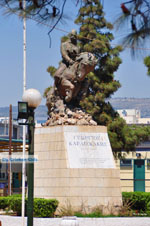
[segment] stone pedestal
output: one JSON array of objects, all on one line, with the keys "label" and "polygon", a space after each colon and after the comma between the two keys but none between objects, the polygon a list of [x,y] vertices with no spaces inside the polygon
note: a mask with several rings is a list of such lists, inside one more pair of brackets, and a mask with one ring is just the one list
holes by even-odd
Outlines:
[{"label": "stone pedestal", "polygon": [[103,212],[111,212],[113,208],[120,206],[122,202],[120,183],[120,173],[118,169],[116,169],[107,133],[106,127],[100,126],[55,126],[53,127],[44,127],[35,129],[35,155],[38,159],[38,161],[35,165],[35,187],[34,191],[35,197],[50,198],[56,198],[59,202],[61,206],[71,205],[73,209],[81,209],[81,206],[90,211],[95,207],[103,207]]}]

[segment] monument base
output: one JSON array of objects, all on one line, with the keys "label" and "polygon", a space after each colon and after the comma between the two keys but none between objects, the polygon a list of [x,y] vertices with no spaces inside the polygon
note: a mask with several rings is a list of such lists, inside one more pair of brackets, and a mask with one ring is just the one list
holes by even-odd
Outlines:
[{"label": "monument base", "polygon": [[103,213],[112,213],[112,210],[116,212],[122,203],[122,200],[120,184],[120,171],[116,169],[107,134],[107,128],[102,126],[55,126],[53,127],[44,127],[35,129],[35,155],[38,159],[38,161],[35,165],[34,191],[35,197],[48,198],[56,198],[59,202],[59,206],[70,206],[75,210],[81,210],[81,206],[87,212],[91,212],[93,208],[98,207],[102,209]]}]

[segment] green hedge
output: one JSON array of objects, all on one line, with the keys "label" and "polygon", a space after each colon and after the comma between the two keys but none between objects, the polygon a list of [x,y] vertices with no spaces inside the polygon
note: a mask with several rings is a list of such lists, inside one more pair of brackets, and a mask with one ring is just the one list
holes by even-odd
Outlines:
[{"label": "green hedge", "polygon": [[[150,192],[123,192],[122,195],[124,204],[128,204],[129,203],[131,209],[140,213],[142,212],[148,214],[146,215],[150,216]],[[53,217],[56,210],[58,206],[58,201],[54,199],[47,199],[39,198],[35,198],[34,201],[34,216],[37,217]],[[4,197],[0,197],[0,209],[6,210],[7,208],[8,210],[10,209],[14,211],[19,217],[21,214],[21,206],[22,200],[21,195],[11,195],[13,196]],[[27,211],[27,199],[25,199],[25,204],[26,208],[25,208]]]},{"label": "green hedge", "polygon": [[131,206],[131,207],[133,210],[142,211],[148,214],[149,216],[150,212],[150,192],[124,192],[122,193],[123,201],[124,202],[128,202],[132,203]]},{"label": "green hedge", "polygon": [[[18,215],[16,216],[21,216],[22,202],[22,197],[13,197],[13,195],[11,199],[10,197],[10,203],[9,201],[10,209],[14,211],[12,212],[14,212]],[[27,201],[25,198],[25,206],[26,208]],[[26,209],[25,207],[25,211],[26,213]]]},{"label": "green hedge", "polygon": [[[53,217],[56,210],[58,206],[58,201],[54,199],[35,198],[34,198],[34,216],[37,217]],[[5,209],[10,209],[18,215],[16,216],[21,216],[22,200],[22,199],[21,195],[17,196],[13,195],[12,196],[4,197],[0,197],[0,209],[7,210]],[[27,199],[25,199],[25,213],[27,213]]]},{"label": "green hedge", "polygon": [[0,197],[0,209],[1,209],[5,210],[9,205],[9,197]]},{"label": "green hedge", "polygon": [[58,206],[58,201],[56,199],[52,199],[48,200],[50,199],[35,198],[34,201],[34,216],[37,217],[54,217],[54,212],[55,214],[56,209]]}]

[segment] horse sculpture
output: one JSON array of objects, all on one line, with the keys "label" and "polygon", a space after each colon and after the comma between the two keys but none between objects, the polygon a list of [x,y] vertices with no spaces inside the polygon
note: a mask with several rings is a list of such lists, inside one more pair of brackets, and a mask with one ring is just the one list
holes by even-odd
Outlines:
[{"label": "horse sculpture", "polygon": [[86,75],[90,72],[93,71],[97,63],[97,59],[96,58],[92,53],[84,52],[79,54],[76,58],[76,60],[73,65],[71,65],[64,70],[61,74],[57,73],[59,71],[57,70],[54,76],[54,80],[55,80],[54,86],[47,94],[47,103],[46,103],[49,110],[50,111],[55,108],[59,108],[62,104],[71,102],[74,99],[76,99],[78,94],[79,94],[81,99],[81,93],[83,94],[84,93],[85,95],[86,90],[85,79]]},{"label": "horse sculpture", "polygon": [[97,60],[93,54],[92,53],[84,52],[78,55],[74,64],[69,67],[65,69],[59,78],[56,78],[54,75],[55,81],[55,86],[57,89],[60,96],[60,97],[65,98],[66,103],[67,102],[69,102],[74,98],[75,98],[81,89],[81,87],[86,75],[90,72],[94,70],[95,65],[97,64]]}]

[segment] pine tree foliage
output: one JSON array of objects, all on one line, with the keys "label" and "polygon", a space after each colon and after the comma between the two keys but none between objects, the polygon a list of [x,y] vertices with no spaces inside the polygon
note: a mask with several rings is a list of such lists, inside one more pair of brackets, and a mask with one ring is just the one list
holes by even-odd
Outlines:
[{"label": "pine tree foliage", "polygon": [[119,55],[121,49],[120,45],[114,48],[111,47],[110,43],[113,39],[113,36],[109,29],[112,29],[112,25],[105,20],[104,16],[103,7],[98,0],[92,1],[84,1],[84,5],[80,8],[79,15],[75,22],[75,23],[80,25],[80,31],[78,37],[80,41],[80,45],[81,51],[91,52],[97,57],[98,63],[94,72],[89,73],[88,78],[89,82],[89,86],[88,95],[85,99],[80,102],[82,108],[92,115],[95,120],[101,125],[106,125],[111,122],[113,117],[118,114],[113,110],[110,104],[105,102],[106,98],[110,98],[113,93],[118,90],[121,85],[118,81],[114,79],[114,73],[118,68],[121,62],[121,58],[120,60]]},{"label": "pine tree foliage", "polygon": [[[50,75],[53,79],[55,73],[57,69],[53,66],[49,66],[47,69],[47,71]],[[46,98],[47,94],[52,88],[54,86],[51,86],[47,87],[44,91],[43,97]]]},{"label": "pine tree foliage", "polygon": [[150,129],[149,127],[145,126],[146,127],[133,125],[134,126],[128,126],[124,120],[125,119],[119,118],[117,118],[113,120],[112,123],[108,124],[108,132],[111,144],[113,148],[114,155],[117,157],[121,157],[121,150],[123,150],[127,152],[134,151],[136,146],[136,145],[149,139]]},{"label": "pine tree foliage", "polygon": [[[64,20],[64,19],[68,17],[64,14],[64,10],[66,6],[67,1],[70,1],[68,0],[0,0],[0,8],[2,8],[4,10],[5,14],[11,14],[15,13],[16,14],[21,18],[25,16],[26,16],[26,18],[37,20],[35,21],[39,23],[38,24],[45,22],[48,24],[49,22],[51,25],[51,27],[48,33],[49,34],[50,34],[59,22]],[[78,0],[81,1],[83,0]]]},{"label": "pine tree foliage", "polygon": [[150,56],[147,56],[146,58],[145,56],[144,63],[147,68],[147,75],[150,76]]},{"label": "pine tree foliage", "polygon": [[50,73],[51,77],[53,77],[57,69],[55,68],[56,67],[50,66],[47,68],[47,72]]},{"label": "pine tree foliage", "polygon": [[146,41],[149,41],[150,33],[150,1],[148,0],[131,0],[129,1],[122,2],[120,10],[121,13],[117,20],[115,21],[115,25],[117,29],[124,30],[126,34],[122,41],[123,46],[131,46],[131,53],[134,58],[140,54],[141,56],[142,49],[148,42]]}]

